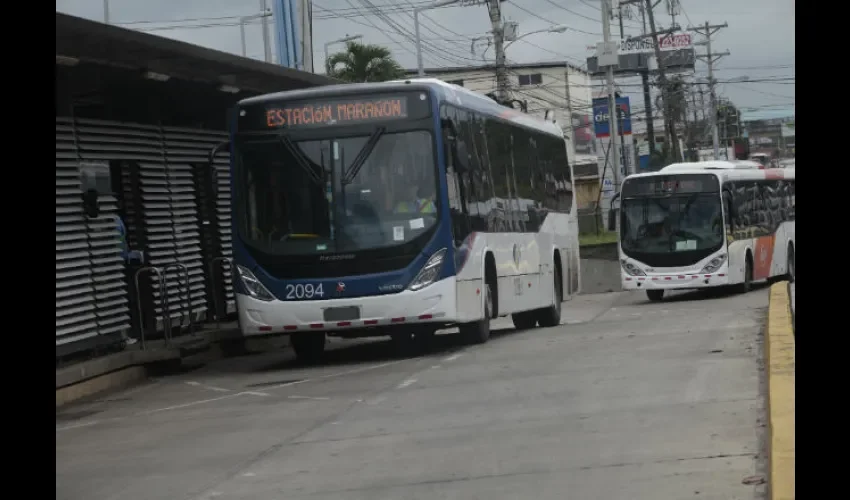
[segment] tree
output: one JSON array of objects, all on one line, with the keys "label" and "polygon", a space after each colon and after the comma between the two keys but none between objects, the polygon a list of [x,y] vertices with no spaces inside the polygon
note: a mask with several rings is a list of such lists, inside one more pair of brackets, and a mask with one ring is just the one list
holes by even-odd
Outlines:
[{"label": "tree", "polygon": [[394,58],[389,50],[382,46],[352,42],[347,42],[345,51],[333,54],[328,59],[326,68],[328,76],[349,82],[377,82],[398,79],[404,76],[404,70]]}]

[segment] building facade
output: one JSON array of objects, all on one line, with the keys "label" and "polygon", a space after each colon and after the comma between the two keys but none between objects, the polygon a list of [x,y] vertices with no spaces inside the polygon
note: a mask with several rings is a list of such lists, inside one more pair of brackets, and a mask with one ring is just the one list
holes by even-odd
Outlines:
[{"label": "building facade", "polygon": [[[574,164],[577,154],[594,154],[594,137],[592,129],[591,84],[590,76],[587,72],[567,63],[561,62],[545,62],[509,66],[507,70],[511,98],[524,102],[527,106],[528,113],[549,121],[553,121],[561,126],[570,144],[568,152],[570,162]],[[496,74],[494,64],[484,66],[425,69],[426,75],[485,94],[496,91]],[[417,70],[407,70],[408,76],[417,76]]]}]

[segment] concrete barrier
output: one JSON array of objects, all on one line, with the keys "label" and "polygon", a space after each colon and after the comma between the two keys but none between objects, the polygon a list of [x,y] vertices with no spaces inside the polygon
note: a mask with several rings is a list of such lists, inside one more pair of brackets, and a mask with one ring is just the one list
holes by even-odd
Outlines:
[{"label": "concrete barrier", "polygon": [[765,337],[765,348],[768,393],[769,435],[769,492],[771,500],[793,500],[795,496],[795,339],[791,315],[788,282],[780,282],[771,286],[769,299],[768,320]]}]

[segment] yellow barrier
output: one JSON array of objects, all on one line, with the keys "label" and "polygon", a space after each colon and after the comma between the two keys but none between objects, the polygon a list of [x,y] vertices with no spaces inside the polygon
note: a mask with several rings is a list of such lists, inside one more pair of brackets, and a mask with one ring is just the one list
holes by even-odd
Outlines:
[{"label": "yellow barrier", "polygon": [[767,330],[765,336],[765,347],[767,371],[769,426],[769,444],[770,496],[771,500],[793,500],[795,496],[795,341],[791,315],[788,283],[784,281],[771,286],[770,293]]}]

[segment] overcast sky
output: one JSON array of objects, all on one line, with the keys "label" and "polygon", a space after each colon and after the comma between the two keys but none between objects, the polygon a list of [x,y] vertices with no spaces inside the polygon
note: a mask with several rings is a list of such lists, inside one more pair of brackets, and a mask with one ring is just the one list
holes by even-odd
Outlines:
[{"label": "overcast sky", "polygon": [[[713,51],[731,51],[716,64],[718,81],[724,82],[749,76],[750,83],[725,83],[718,86],[719,95],[729,99],[741,109],[746,119],[794,115],[795,84],[791,79],[795,74],[795,0],[681,0],[682,13],[675,20],[683,27],[707,22],[730,25],[713,36]],[[111,23],[237,54],[241,53],[239,18],[260,12],[260,0],[109,0]],[[511,0],[503,4],[503,17],[519,23],[519,35],[561,24],[570,28],[564,33],[543,33],[531,35],[510,46],[507,51],[508,60],[517,62],[566,61],[581,66],[592,52],[586,49],[602,39],[600,0]],[[416,68],[415,44],[386,23],[375,11],[387,17],[403,32],[413,33],[412,8],[429,2],[423,0],[316,0],[314,6],[314,60],[317,68],[323,67],[325,43],[349,34],[363,35],[363,41],[386,46],[405,68]],[[471,54],[471,39],[484,34],[490,27],[486,6],[478,6],[433,9],[420,17],[426,67],[480,65],[482,44]],[[102,21],[104,0],[56,0],[57,11]],[[247,55],[259,59],[263,57],[261,29],[256,21],[246,27]],[[638,90],[639,78],[617,79],[626,94],[642,103]],[[632,19],[624,19],[626,36],[640,34],[642,19],[634,6]],[[655,8],[657,28],[670,26],[672,20],[665,8],[666,0]],[[706,64],[697,62],[696,78],[706,76]],[[619,22],[614,19],[611,33],[619,35]],[[486,56],[494,57],[491,48]]]}]

